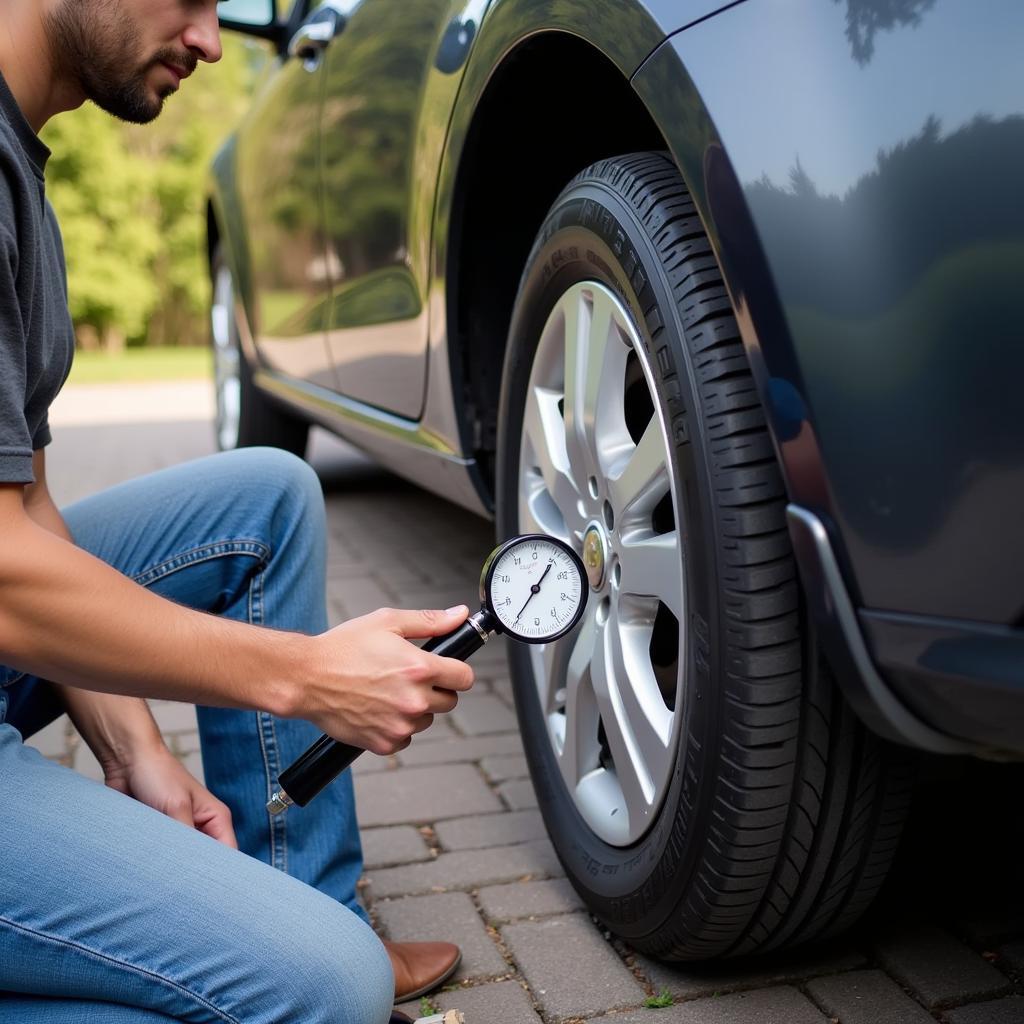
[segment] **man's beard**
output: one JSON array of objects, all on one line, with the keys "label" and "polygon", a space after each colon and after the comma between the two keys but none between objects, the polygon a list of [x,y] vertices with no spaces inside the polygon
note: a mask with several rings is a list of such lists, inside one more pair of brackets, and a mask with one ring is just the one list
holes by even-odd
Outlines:
[{"label": "man's beard", "polygon": [[123,10],[119,0],[67,0],[46,16],[47,37],[52,41],[55,74],[74,78],[88,98],[105,111],[125,121],[140,124],[148,123],[158,116],[165,100],[175,89],[170,83],[155,94],[147,84],[147,77],[154,66],[165,62],[189,72],[195,69],[197,60],[194,54],[164,47],[141,66],[134,66],[141,47],[139,30]]}]

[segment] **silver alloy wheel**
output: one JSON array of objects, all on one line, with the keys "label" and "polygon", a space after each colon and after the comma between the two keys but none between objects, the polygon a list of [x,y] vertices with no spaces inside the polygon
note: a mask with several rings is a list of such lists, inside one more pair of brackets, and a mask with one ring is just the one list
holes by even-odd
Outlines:
[{"label": "silver alloy wheel", "polygon": [[234,449],[238,445],[241,404],[240,356],[234,324],[234,299],[232,278],[229,268],[223,264],[217,268],[214,280],[211,310],[211,322],[213,345],[216,406],[216,429],[219,447],[223,450]]},{"label": "silver alloy wheel", "polygon": [[[635,327],[620,300],[598,281],[574,284],[556,303],[542,331],[527,390],[519,461],[519,526],[523,532],[544,532],[558,537],[582,551],[592,588],[586,612],[575,632],[555,643],[531,648],[531,662],[549,738],[565,784],[584,820],[602,840],[620,847],[636,842],[649,828],[668,788],[676,755],[685,636],[684,547],[667,429],[655,400],[652,373]],[[641,398],[639,423],[635,412],[638,392]],[[673,649],[665,658],[665,636]]]}]

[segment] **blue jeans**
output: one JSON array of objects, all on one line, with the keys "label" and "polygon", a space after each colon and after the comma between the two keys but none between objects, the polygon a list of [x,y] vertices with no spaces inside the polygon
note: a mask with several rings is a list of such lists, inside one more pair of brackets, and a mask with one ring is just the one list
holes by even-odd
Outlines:
[{"label": "blue jeans", "polygon": [[[81,1022],[133,1021],[346,1022],[369,1024],[387,1019],[394,991],[390,963],[354,894],[362,863],[350,773],[345,773],[306,808],[272,819],[264,808],[279,774],[319,733],[313,725],[260,712],[198,707],[198,719],[206,785],[230,807],[241,853],[47,759],[21,742],[63,711],[46,681],[0,669],[0,935],[0,1021]],[[198,460],[125,483],[62,510],[76,543],[148,588],[176,602],[250,623],[314,634],[325,631],[325,515],[319,481],[304,462],[275,449],[245,449]]]}]

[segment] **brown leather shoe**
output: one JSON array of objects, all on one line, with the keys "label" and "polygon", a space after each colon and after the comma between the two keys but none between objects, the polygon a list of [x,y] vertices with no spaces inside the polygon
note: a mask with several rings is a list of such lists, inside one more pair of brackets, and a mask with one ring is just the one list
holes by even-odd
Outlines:
[{"label": "brown leather shoe", "polygon": [[395,980],[395,1003],[401,1003],[428,993],[442,984],[455,972],[461,960],[461,951],[456,945],[445,942],[394,942],[385,940],[384,945],[391,959]]}]

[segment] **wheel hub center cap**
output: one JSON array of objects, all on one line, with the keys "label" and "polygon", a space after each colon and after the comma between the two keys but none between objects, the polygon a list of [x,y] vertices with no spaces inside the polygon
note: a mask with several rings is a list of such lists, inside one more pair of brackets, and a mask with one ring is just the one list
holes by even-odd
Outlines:
[{"label": "wheel hub center cap", "polygon": [[592,590],[598,590],[604,582],[607,557],[607,542],[603,531],[599,525],[591,524],[586,530],[583,540],[582,558]]}]

